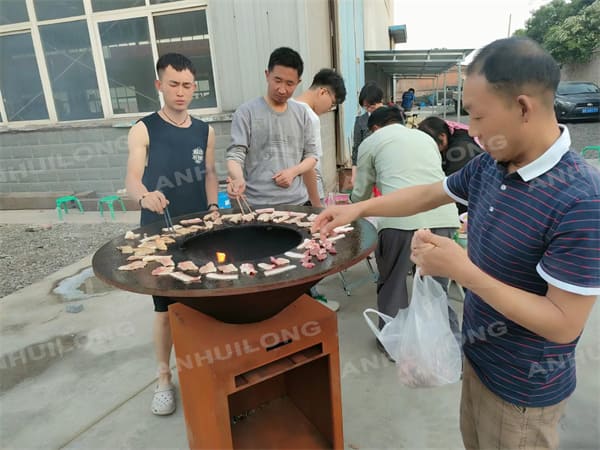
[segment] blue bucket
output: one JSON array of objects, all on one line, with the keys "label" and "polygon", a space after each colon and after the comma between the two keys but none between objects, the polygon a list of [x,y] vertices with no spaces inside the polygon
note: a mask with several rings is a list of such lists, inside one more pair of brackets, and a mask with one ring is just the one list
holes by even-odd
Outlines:
[{"label": "blue bucket", "polygon": [[218,205],[220,209],[226,209],[231,208],[231,205],[230,200],[226,192],[219,192],[218,195]]}]

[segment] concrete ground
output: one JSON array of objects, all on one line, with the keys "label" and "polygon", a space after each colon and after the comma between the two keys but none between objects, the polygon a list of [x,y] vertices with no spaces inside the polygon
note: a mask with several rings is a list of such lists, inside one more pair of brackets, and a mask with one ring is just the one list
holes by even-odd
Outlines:
[{"label": "concrete ground", "polygon": [[[184,418],[181,406],[172,417],[157,417],[151,414],[149,407],[156,375],[151,337],[152,309],[150,297],[112,289],[88,276],[92,255],[0,300],[0,449],[97,449],[187,449]],[[460,384],[431,389],[408,389],[397,382],[395,367],[376,350],[373,336],[362,316],[363,310],[375,304],[375,286],[370,280],[354,288],[349,296],[343,291],[339,276],[332,276],[320,282],[319,291],[342,305],[338,314],[345,445],[346,449],[462,449],[458,423]],[[600,312],[596,304],[578,348],[578,387],[569,402],[566,414],[561,423],[561,449],[585,449],[600,448]],[[81,304],[85,308],[77,314],[66,313],[67,302],[51,291],[60,281],[78,275],[84,280],[70,304]],[[56,212],[12,212],[2,211],[0,220],[13,223],[51,223]],[[362,262],[347,271],[346,276],[350,281],[368,280],[367,265]],[[133,224],[137,223],[137,215],[123,215],[116,218]],[[73,214],[67,221],[83,220],[87,217]],[[462,304],[452,299],[452,303],[460,312]],[[90,220],[97,220],[98,213],[88,216]]]}]

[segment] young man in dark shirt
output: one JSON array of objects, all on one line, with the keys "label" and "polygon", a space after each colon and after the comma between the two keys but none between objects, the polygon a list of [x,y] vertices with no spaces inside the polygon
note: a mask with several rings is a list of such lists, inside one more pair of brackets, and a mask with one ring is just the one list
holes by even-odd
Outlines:
[{"label": "young man in dark shirt", "polygon": [[[161,220],[164,210],[168,204],[170,214],[174,217],[208,209],[216,209],[218,184],[215,168],[214,146],[215,138],[214,130],[208,124],[189,115],[188,108],[196,88],[194,67],[191,61],[183,55],[172,53],[160,56],[156,66],[158,78],[155,82],[156,88],[163,94],[164,105],[159,111],[143,118],[131,128],[128,139],[129,153],[126,180],[127,193],[133,198],[138,199],[141,209],[141,226]],[[172,341],[167,307],[174,302],[168,297],[153,296],[155,310],[154,329],[154,343],[158,367],[158,381],[150,408],[155,415],[168,415],[175,411],[174,387],[171,382],[170,360]]]}]

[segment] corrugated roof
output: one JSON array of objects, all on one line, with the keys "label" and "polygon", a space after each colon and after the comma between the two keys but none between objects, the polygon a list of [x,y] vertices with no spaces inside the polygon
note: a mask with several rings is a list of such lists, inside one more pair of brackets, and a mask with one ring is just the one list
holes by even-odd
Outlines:
[{"label": "corrugated roof", "polygon": [[416,78],[431,77],[442,74],[465,59],[474,49],[432,49],[428,50],[397,50],[365,51],[364,55],[365,64],[377,65],[376,69],[392,77],[401,78]]}]

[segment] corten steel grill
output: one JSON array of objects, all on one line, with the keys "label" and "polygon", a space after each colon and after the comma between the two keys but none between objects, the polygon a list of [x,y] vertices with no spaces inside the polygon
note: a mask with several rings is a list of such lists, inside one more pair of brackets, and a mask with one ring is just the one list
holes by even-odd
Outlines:
[{"label": "corten steel grill", "polygon": [[[127,273],[116,269],[127,260],[115,247],[128,244],[123,238],[114,239],[95,253],[92,264],[97,277],[114,286],[134,292],[173,297],[179,302],[168,307],[189,444],[192,449],[344,449],[343,436],[337,318],[335,313],[304,293],[320,279],[340,271],[364,259],[375,247],[376,231],[370,223],[362,219],[352,224],[354,229],[335,243],[337,255],[330,255],[312,269],[304,269],[297,260],[290,260],[298,268],[268,278],[260,271],[253,277],[240,274],[238,280],[226,281],[203,279],[201,283],[186,285],[168,276],[152,276],[148,267]],[[175,263],[190,259],[199,266],[209,261],[217,262],[215,252],[226,252],[228,264],[269,262],[271,256],[281,256],[310,236],[310,231],[293,225],[254,222],[249,224],[225,225],[211,231],[181,237],[162,254],[171,254]],[[159,223],[136,230],[137,233],[158,234],[163,225]],[[306,207],[277,207],[278,210],[292,210],[310,213],[319,211]],[[197,217],[193,214],[178,219]]]},{"label": "corten steel grill", "polygon": [[[297,268],[275,276],[265,277],[260,269],[255,276],[239,275],[238,280],[209,280],[203,274],[201,283],[185,284],[168,276],[153,276],[148,268],[131,271],[118,271],[118,267],[126,263],[126,257],[116,247],[130,243],[121,237],[112,240],[97,251],[93,258],[92,264],[96,276],[103,281],[121,289],[139,293],[171,297],[184,304],[228,323],[246,323],[262,320],[275,314],[323,278],[354,265],[372,252],[376,243],[376,230],[368,221],[361,219],[352,224],[355,230],[345,233],[346,237],[335,242],[336,255],[330,255],[312,269],[304,269],[298,260],[288,258]],[[215,226],[213,230],[176,238],[177,244],[168,244],[168,250],[156,254],[171,254],[175,263],[190,259],[199,266],[209,261],[216,262],[215,252],[226,252],[228,261],[238,266],[244,262],[269,262],[269,256],[283,256],[284,251],[302,252],[295,247],[306,238],[310,238],[310,230],[292,225],[254,222],[245,224]],[[299,206],[282,206],[275,209],[318,214],[319,209]],[[135,233],[158,234],[164,225],[158,223],[137,229]],[[175,223],[182,219],[202,216],[204,214],[192,214],[176,218]],[[229,214],[232,210],[223,210],[222,214]]]}]

